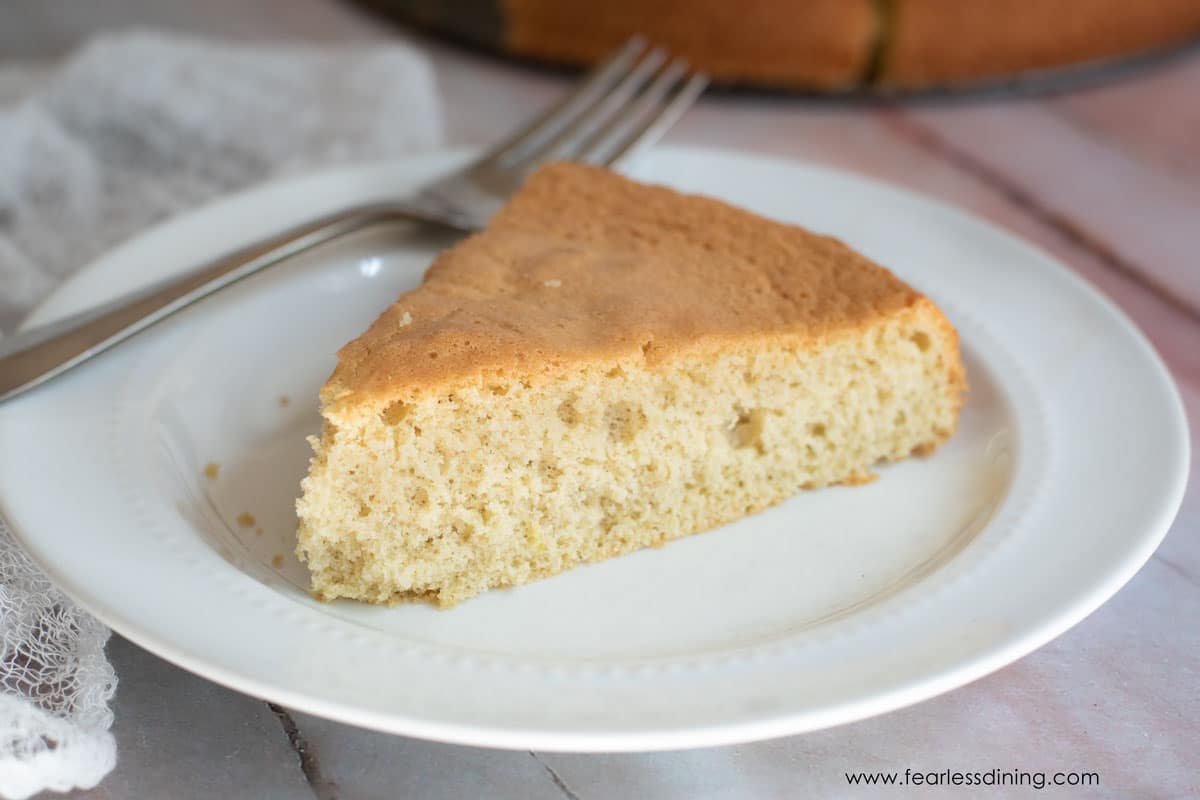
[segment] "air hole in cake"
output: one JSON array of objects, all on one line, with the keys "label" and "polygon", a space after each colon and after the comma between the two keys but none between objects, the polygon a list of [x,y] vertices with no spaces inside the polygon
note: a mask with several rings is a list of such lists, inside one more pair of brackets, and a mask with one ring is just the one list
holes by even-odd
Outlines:
[{"label": "air hole in cake", "polygon": [[460,521],[454,521],[451,526],[452,532],[458,536],[464,542],[469,542],[474,536],[476,531],[474,526]]},{"label": "air hole in cake", "polygon": [[889,403],[893,397],[893,393],[890,389],[882,388],[877,391],[877,396],[879,403],[884,404]]},{"label": "air hole in cake", "polygon": [[434,360],[438,358],[438,353],[435,351],[431,351],[428,353],[428,357],[432,360]]},{"label": "air hole in cake", "polygon": [[912,342],[916,345],[919,351],[924,352],[928,350],[931,345],[931,340],[928,334],[923,331],[916,331],[910,338]]},{"label": "air hole in cake", "polygon": [[572,401],[568,400],[563,402],[558,406],[557,413],[560,420],[565,424],[572,427],[578,424],[582,418]]},{"label": "air hole in cake", "polygon": [[495,384],[488,387],[491,394],[498,396],[505,396],[508,392],[508,387],[504,385]]},{"label": "air hole in cake", "polygon": [[894,424],[897,426],[902,426],[906,423],[907,419],[906,413],[902,409],[896,413],[894,420]]},{"label": "air hole in cake", "polygon": [[640,406],[627,402],[609,404],[605,412],[605,420],[611,440],[624,444],[632,442],[638,433],[646,427],[648,421],[645,413]]},{"label": "air hole in cake", "polygon": [[641,350],[644,358],[648,358],[651,351],[653,347],[653,340],[649,340],[641,345]]},{"label": "air hole in cake", "polygon": [[371,508],[367,504],[360,501],[359,505],[358,514],[360,518],[369,516],[371,513]]},{"label": "air hole in cake", "polygon": [[812,435],[816,437],[821,438],[825,436],[827,432],[826,425],[823,423],[815,423],[809,425],[809,430]]},{"label": "air hole in cake", "polygon": [[393,426],[402,421],[411,412],[411,406],[403,401],[395,401],[386,406],[380,414],[380,418],[386,425]]},{"label": "air hole in cake", "polygon": [[762,438],[767,409],[756,408],[748,411],[739,411],[735,422],[730,431],[731,440],[735,448],[755,448],[760,454],[765,452],[765,446]]},{"label": "air hole in cake", "polygon": [[625,373],[623,369],[619,366],[610,369],[607,373],[607,377],[612,379],[624,377]]}]

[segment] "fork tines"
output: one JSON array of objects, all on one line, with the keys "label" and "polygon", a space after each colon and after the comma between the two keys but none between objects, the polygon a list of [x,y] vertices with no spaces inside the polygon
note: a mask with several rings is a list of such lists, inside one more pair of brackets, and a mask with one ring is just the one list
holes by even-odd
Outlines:
[{"label": "fork tines", "polygon": [[707,76],[691,71],[684,60],[672,57],[661,47],[649,47],[641,36],[632,38],[606,61],[593,69],[577,88],[497,148],[487,160],[501,169],[526,172],[545,162],[565,159],[615,167],[662,136],[703,91],[708,82]]}]

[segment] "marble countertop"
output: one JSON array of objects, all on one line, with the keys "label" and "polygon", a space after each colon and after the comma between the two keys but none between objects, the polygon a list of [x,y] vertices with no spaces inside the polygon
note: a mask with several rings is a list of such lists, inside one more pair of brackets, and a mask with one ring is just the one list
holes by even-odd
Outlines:
[{"label": "marble countertop", "polygon": [[[842,774],[849,770],[1009,769],[1099,772],[1102,785],[1088,790],[1046,789],[1051,797],[1200,797],[1200,471],[1194,469],[1182,510],[1163,546],[1122,591],[1080,625],[1028,657],[966,687],[913,707],[833,730],[742,746],[642,755],[562,755],[463,748],[368,732],[283,709],[211,684],[114,637],[108,649],[121,680],[115,703],[119,766],[97,789],[73,795],[82,798],[577,798],[924,797],[920,789],[850,788]],[[846,107],[751,95],[707,96],[667,138],[676,143],[716,145],[832,164],[910,187],[978,214],[1051,252],[1109,295],[1145,331],[1173,371],[1188,410],[1194,454],[1200,429],[1200,85],[1200,56],[1193,55],[1118,83],[1054,97],[946,105]],[[403,33],[333,0],[218,0],[205,4],[148,0],[11,0],[0,33],[0,52],[22,58],[52,58],[92,31],[138,23],[230,36],[364,42]],[[418,38],[436,62],[452,144],[484,144],[555,96],[566,81]],[[1011,796],[1012,789],[992,794],[934,788],[925,793],[940,796]]]}]

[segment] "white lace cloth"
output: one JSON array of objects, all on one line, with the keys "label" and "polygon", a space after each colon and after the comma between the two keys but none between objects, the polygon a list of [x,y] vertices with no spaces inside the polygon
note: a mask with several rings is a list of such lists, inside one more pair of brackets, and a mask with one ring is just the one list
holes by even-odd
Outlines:
[{"label": "white lace cloth", "polygon": [[[226,192],[274,175],[342,161],[399,155],[436,144],[441,136],[440,116],[431,69],[422,56],[401,45],[333,49],[304,46],[229,44],[144,32],[97,38],[51,73],[0,67],[0,331],[7,331],[61,279],[119,241],[154,222]],[[110,703],[117,681],[103,651],[110,632],[70,602],[31,564],[0,520],[0,795],[21,799],[41,790],[94,786],[116,763]],[[22,97],[5,105],[4,95]]]}]

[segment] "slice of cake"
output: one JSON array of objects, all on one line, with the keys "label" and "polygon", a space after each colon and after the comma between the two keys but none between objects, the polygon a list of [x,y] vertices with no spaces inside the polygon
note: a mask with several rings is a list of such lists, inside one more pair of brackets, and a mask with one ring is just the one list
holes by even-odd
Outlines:
[{"label": "slice of cake", "polygon": [[439,256],[420,287],[401,296],[363,335],[340,350],[338,367],[321,391],[324,425],[299,502],[298,556],[308,563],[316,596],[383,603],[416,598],[448,606],[492,588],[517,585],[721,525],[779,502],[801,489],[868,482],[873,464],[931,451],[954,432],[965,387],[956,331],[930,300],[840,242],[709,199],[640,184],[598,168],[557,163],[536,173],[489,227]]}]

